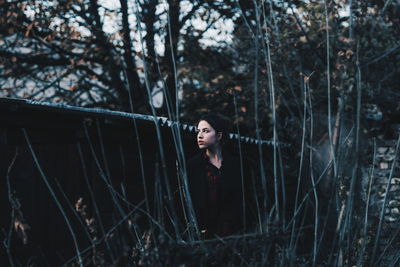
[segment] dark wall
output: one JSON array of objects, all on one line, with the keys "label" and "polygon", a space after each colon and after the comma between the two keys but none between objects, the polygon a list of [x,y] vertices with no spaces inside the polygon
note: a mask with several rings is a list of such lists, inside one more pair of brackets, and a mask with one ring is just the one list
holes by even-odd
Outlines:
[{"label": "dark wall", "polygon": [[[173,214],[170,204],[177,205],[176,199],[178,195],[177,165],[177,152],[171,127],[160,127],[159,138],[154,123],[146,120],[133,120],[36,109],[25,107],[0,107],[0,180],[1,238],[10,249],[1,250],[1,262],[7,265],[11,256],[13,263],[25,265],[35,263],[40,266],[57,266],[76,256],[76,243],[83,258],[89,255],[95,240],[108,242],[100,242],[103,250],[109,252],[103,256],[110,260],[121,254],[120,248],[132,246],[144,229],[148,228],[151,223],[150,215],[172,233],[173,229],[171,222],[175,215],[180,217],[179,208],[177,214]],[[195,140],[195,134],[181,131],[185,159],[198,152]],[[244,167],[248,169],[257,165],[257,152],[255,146],[243,145],[245,159]],[[94,218],[94,223],[90,224],[76,212],[75,206],[80,197],[86,207],[87,218]],[[230,150],[237,151],[237,141],[233,141],[228,146]],[[30,226],[24,231],[15,224]],[[254,173],[247,172],[246,175],[254,177]],[[172,194],[172,200],[168,198],[168,193]],[[24,232],[27,238],[24,243]],[[131,214],[133,210],[140,211]],[[111,235],[105,235],[111,230]],[[164,154],[163,161],[160,154]]]},{"label": "dark wall", "polygon": [[[90,245],[93,238],[88,227],[75,210],[75,205],[79,198],[83,198],[83,202],[87,207],[88,216],[96,219],[97,236],[101,237],[109,229],[125,216],[136,205],[140,203],[140,208],[146,210],[142,200],[144,199],[144,181],[147,185],[148,195],[152,195],[155,172],[154,164],[159,158],[154,126],[148,123],[138,122],[136,132],[133,123],[110,122],[101,118],[88,118],[76,116],[36,112],[30,114],[23,111],[18,112],[2,113],[1,136],[0,146],[1,208],[2,214],[1,219],[2,239],[8,240],[10,227],[20,222],[29,225],[30,229],[26,231],[28,241],[23,245],[23,239],[18,236],[16,231],[11,231],[10,250],[11,256],[16,262],[24,265],[31,261],[50,266],[65,262],[76,254],[72,232],[81,251]],[[7,250],[2,250],[2,262],[7,263]],[[145,218],[137,223],[145,223]]]}]

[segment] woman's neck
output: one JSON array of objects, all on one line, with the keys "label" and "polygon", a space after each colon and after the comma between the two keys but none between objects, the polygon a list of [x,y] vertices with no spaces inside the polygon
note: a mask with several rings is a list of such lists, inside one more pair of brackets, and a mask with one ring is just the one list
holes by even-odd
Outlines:
[{"label": "woman's neck", "polygon": [[207,147],[206,154],[210,159],[214,159],[220,161],[222,161],[222,150],[220,145],[215,145],[215,146],[208,148]]}]

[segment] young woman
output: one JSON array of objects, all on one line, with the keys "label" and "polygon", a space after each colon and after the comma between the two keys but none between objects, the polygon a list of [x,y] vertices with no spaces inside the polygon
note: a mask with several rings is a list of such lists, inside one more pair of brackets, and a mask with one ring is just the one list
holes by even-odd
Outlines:
[{"label": "young woman", "polygon": [[225,121],[218,115],[210,114],[202,117],[198,123],[197,143],[200,151],[196,156],[189,160],[187,165],[188,169],[189,188],[195,213],[197,218],[197,222],[203,238],[211,238],[217,236],[224,236],[232,234],[241,230],[243,218],[242,213],[242,182],[239,158],[228,152],[224,147],[225,140],[227,137],[227,129]]}]

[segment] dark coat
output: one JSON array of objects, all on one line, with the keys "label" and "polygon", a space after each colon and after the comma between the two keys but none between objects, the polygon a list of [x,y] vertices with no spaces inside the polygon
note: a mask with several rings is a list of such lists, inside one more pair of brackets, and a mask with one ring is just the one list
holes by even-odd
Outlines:
[{"label": "dark coat", "polygon": [[[243,208],[242,199],[242,182],[240,166],[240,159],[232,154],[224,151],[222,155],[223,159],[220,170],[221,174],[220,182],[221,188],[219,199],[220,203],[220,213],[217,220],[218,228],[217,232],[212,234],[224,235],[231,234],[240,230],[241,230],[243,218],[242,212]],[[187,166],[189,189],[191,195],[192,201],[198,224],[200,230],[207,229],[206,221],[207,217],[207,190],[208,190],[206,177],[206,173],[203,155],[204,151],[189,160]],[[228,234],[226,231],[226,226],[229,230]]]}]

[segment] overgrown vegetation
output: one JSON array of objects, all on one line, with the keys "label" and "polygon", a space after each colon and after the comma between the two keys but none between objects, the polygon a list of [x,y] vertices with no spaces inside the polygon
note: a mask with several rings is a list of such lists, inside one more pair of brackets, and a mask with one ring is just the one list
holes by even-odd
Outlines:
[{"label": "overgrown vegetation", "polygon": [[[387,130],[387,125],[399,123],[400,105],[399,79],[400,65],[400,5],[398,1],[327,1],[250,1],[121,0],[110,6],[100,1],[73,0],[69,1],[2,1],[0,8],[0,95],[7,97],[19,97],[91,107],[102,107],[167,117],[172,120],[195,123],[201,113],[211,111],[222,113],[234,122],[233,132],[257,138],[291,143],[289,150],[275,145],[268,152],[260,144],[256,153],[259,169],[254,179],[259,187],[255,192],[258,215],[245,235],[201,242],[192,220],[190,199],[182,198],[186,222],[175,225],[174,205],[163,199],[164,193],[170,201],[173,193],[167,188],[160,188],[156,216],[142,205],[128,205],[124,208],[117,207],[115,227],[102,232],[93,223],[100,219],[88,214],[81,202],[77,203],[77,210],[92,241],[92,246],[77,251],[77,255],[66,265],[156,265],[226,265],[327,266],[374,266],[381,263],[383,247],[378,244],[384,215],[373,219],[369,213],[370,190],[364,198],[360,196],[363,176],[362,169],[367,169],[371,182],[374,177],[374,148],[372,140],[398,139],[398,132]],[[182,195],[186,195],[185,164],[179,130],[173,128],[174,148],[178,153],[178,175]],[[389,181],[397,174],[398,140],[396,149]],[[153,96],[163,94],[163,105],[155,106]],[[160,138],[160,174],[165,160]],[[147,228],[139,228],[138,217],[148,220]],[[123,202],[125,198],[110,190],[117,203]],[[389,260],[393,267],[400,259],[395,255]],[[168,220],[163,217],[163,206],[168,206]],[[383,215],[387,202],[386,197],[381,209]],[[10,198],[10,203],[15,206],[16,201]]]}]

